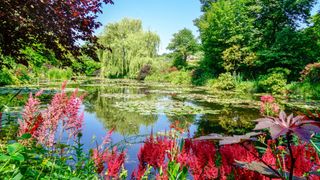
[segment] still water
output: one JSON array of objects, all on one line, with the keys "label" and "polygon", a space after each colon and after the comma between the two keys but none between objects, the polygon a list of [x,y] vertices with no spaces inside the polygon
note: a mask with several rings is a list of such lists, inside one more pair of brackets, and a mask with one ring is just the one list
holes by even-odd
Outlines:
[{"label": "still water", "polygon": [[[127,160],[125,164],[129,177],[138,163],[137,155],[144,139],[151,134],[164,133],[169,130],[172,123],[186,130],[185,136],[193,137],[212,133],[229,134],[242,134],[254,127],[251,121],[259,117],[259,98],[251,95],[238,93],[218,92],[213,93],[203,88],[188,86],[176,86],[164,83],[148,83],[129,80],[116,80],[93,79],[69,83],[66,89],[71,91],[75,88],[78,88],[80,92],[86,94],[82,108],[84,112],[85,118],[82,141],[86,150],[96,147],[96,143],[100,143],[107,132],[112,129],[114,130],[111,138],[113,145],[116,145],[127,150]],[[55,85],[51,84],[42,85],[36,88],[43,88],[52,89],[58,87],[59,83]],[[24,91],[27,99],[28,91]],[[5,94],[3,88],[1,94]]]}]

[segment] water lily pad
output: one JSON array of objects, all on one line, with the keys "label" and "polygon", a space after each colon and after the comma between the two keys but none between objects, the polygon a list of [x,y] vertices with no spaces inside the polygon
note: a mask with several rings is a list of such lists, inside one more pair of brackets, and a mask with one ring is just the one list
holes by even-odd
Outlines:
[{"label": "water lily pad", "polygon": [[101,97],[109,98],[122,99],[137,99],[142,98],[146,96],[145,94],[132,94],[116,93],[111,93],[109,94],[102,94]]}]

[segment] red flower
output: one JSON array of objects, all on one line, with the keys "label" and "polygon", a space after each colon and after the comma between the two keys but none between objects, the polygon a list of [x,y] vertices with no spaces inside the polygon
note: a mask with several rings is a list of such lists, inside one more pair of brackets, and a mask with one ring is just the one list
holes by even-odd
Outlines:
[{"label": "red flower", "polygon": [[104,152],[102,152],[102,153],[97,150],[99,149],[93,149],[92,159],[94,160],[95,165],[97,169],[97,173],[99,174],[102,173],[103,169],[104,171],[104,159],[103,161],[104,154],[103,156]]},{"label": "red flower", "polygon": [[131,179],[135,179],[140,180],[144,174],[146,170],[146,167],[145,167],[140,164],[138,165],[138,169],[135,169],[132,174],[131,177]]},{"label": "red flower", "polygon": [[218,177],[218,169],[215,164],[216,149],[214,144],[212,142],[208,141],[192,141],[188,139],[186,139],[182,151],[178,154],[177,159],[177,160],[182,166],[188,167],[190,172],[195,180],[208,179],[214,179]]},{"label": "red flower", "polygon": [[235,160],[237,160],[245,162],[258,161],[258,160],[253,154],[259,155],[253,145],[249,144],[250,145],[243,145],[247,147],[247,149],[242,146],[238,144],[233,144],[231,145],[226,145],[220,148],[220,152],[222,160],[221,175],[221,179],[227,179],[227,176],[232,173],[233,171],[235,175],[235,179],[261,179],[263,176],[255,172],[248,170],[240,168],[234,166]]},{"label": "red flower", "polygon": [[117,151],[117,147],[114,147],[111,153],[108,154],[106,160],[107,165],[107,169],[106,176],[109,178],[114,178],[118,177],[118,175],[123,164],[124,164],[125,160],[126,153],[125,152],[121,152],[120,155]]},{"label": "red flower", "polygon": [[267,148],[263,156],[262,155],[262,160],[268,164],[269,165],[273,167],[274,169],[276,166],[276,162],[277,164],[276,158],[272,151],[270,147],[267,147]]}]

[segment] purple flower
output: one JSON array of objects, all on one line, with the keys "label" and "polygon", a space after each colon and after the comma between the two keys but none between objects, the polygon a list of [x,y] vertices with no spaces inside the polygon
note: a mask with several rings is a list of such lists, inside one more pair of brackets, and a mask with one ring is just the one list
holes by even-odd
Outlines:
[{"label": "purple flower", "polygon": [[319,122],[312,120],[306,120],[305,121],[304,116],[296,116],[294,117],[291,113],[288,117],[284,111],[280,111],[279,117],[271,117],[261,118],[256,120],[258,123],[255,128],[254,130],[259,130],[263,129],[268,128],[270,132],[272,138],[275,139],[279,137],[288,133],[293,133],[297,135],[300,138],[305,141],[310,141],[311,136],[313,132],[317,133],[320,132],[319,123]]}]

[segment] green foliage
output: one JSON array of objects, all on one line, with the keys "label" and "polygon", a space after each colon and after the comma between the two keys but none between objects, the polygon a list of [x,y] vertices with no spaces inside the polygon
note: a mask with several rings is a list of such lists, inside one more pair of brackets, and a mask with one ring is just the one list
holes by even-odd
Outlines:
[{"label": "green foliage", "polygon": [[28,62],[28,66],[32,68],[33,72],[37,74],[41,73],[42,67],[46,64],[56,65],[58,64],[58,60],[56,59],[54,54],[50,51],[45,48],[44,45],[40,44],[34,44],[31,46],[25,47],[21,52],[24,56]]},{"label": "green foliage", "polygon": [[71,68],[62,69],[53,67],[49,69],[46,75],[46,78],[49,78],[51,80],[66,80],[71,78],[72,77],[72,73],[73,73]]},{"label": "green foliage", "polygon": [[319,100],[320,98],[320,85],[319,83],[301,82],[293,82],[286,87],[288,88],[290,93],[290,97],[303,99],[306,100]]},{"label": "green foliage", "polygon": [[[204,13],[200,18],[196,20],[196,25],[198,26],[200,33],[200,37],[202,41],[203,50],[205,54],[204,62],[209,68],[214,70],[216,74],[223,72],[223,53],[225,50],[225,67],[228,69],[232,69],[238,66],[235,62],[244,61],[246,56],[253,56],[251,45],[253,42],[256,31],[253,25],[254,18],[250,18],[250,13],[254,13],[256,10],[247,5],[252,2],[249,0],[228,0],[224,1],[220,0],[212,3],[206,9]],[[244,52],[234,52],[242,48]]]},{"label": "green foliage", "polygon": [[173,84],[180,85],[191,85],[192,82],[191,73],[190,71],[181,70],[179,71],[154,73],[146,77],[145,81],[160,82],[169,82]]},{"label": "green foliage", "polygon": [[[201,0],[203,15],[195,21],[199,29],[202,46],[205,56],[201,62],[208,70],[216,75],[221,74],[224,70],[240,72],[247,78],[254,79],[260,76],[268,73],[269,69],[277,67],[284,67],[291,70],[290,75],[286,78],[290,81],[299,79],[299,72],[303,69],[306,64],[315,62],[319,60],[320,54],[319,13],[314,16],[310,20],[310,11],[316,0],[307,0],[301,1],[295,0],[281,1],[273,0],[269,1],[263,0],[259,1],[249,0],[224,0],[213,1],[209,0]],[[309,21],[311,23],[302,28],[298,28],[302,22]]]},{"label": "green foliage", "polygon": [[286,76],[284,73],[276,72],[271,72],[271,73],[261,76],[260,77],[258,81],[258,91],[262,92],[266,92],[278,94],[283,94],[286,89],[287,81]]},{"label": "green foliage", "polygon": [[232,73],[226,72],[228,73],[224,73],[220,74],[218,78],[214,80],[212,80],[208,82],[211,87],[211,88],[219,90],[231,90],[235,89],[236,85],[235,78],[230,74]]},{"label": "green foliage", "polygon": [[88,76],[89,76],[93,75],[95,71],[99,70],[101,67],[101,63],[95,61],[91,58],[88,56],[82,56],[77,59],[73,59],[71,69],[72,67],[73,72],[77,72],[78,75],[84,74]]},{"label": "green foliage", "polygon": [[8,68],[5,67],[1,69],[0,74],[0,86],[14,84],[16,80],[14,76],[13,77],[12,72],[10,72]]},{"label": "green foliage", "polygon": [[180,163],[174,162],[175,161],[170,161],[168,164],[167,172],[168,176],[168,179],[187,179],[188,173],[188,169],[185,167],[181,167]]},{"label": "green foliage", "polygon": [[186,61],[188,56],[194,53],[198,50],[198,45],[196,40],[191,30],[185,28],[174,34],[173,33],[173,37],[167,48],[169,50],[173,51],[173,66],[174,66],[180,69],[186,66],[187,64],[187,62]]},{"label": "green foliage", "polygon": [[251,52],[249,48],[243,48],[238,45],[233,45],[233,46],[227,49],[222,52],[223,56],[222,57],[223,61],[224,59],[223,66],[227,72],[232,71],[236,72],[242,64],[248,66],[253,65],[253,64],[257,57],[256,57],[255,53]]},{"label": "green foliage", "polygon": [[189,71],[186,71],[182,70],[180,71],[176,71],[169,73],[167,77],[169,82],[174,83],[172,84],[183,85],[190,85],[191,83],[191,75]]},{"label": "green foliage", "polygon": [[136,78],[141,68],[146,64],[150,64],[154,59],[157,55],[157,49],[160,43],[160,39],[158,35],[150,31],[146,32],[142,30],[142,24],[141,20],[128,19],[126,18],[118,22],[109,24],[105,27],[104,31],[100,36],[100,43],[110,48],[103,50],[99,50],[98,53],[99,58],[102,64],[102,75],[109,77],[119,77]]},{"label": "green foliage", "polygon": [[241,82],[237,82],[236,85],[236,92],[241,93],[255,93],[257,90],[256,83],[253,81],[239,81]]},{"label": "green foliage", "polygon": [[200,66],[192,71],[192,84],[195,85],[206,85],[208,82],[208,80],[214,78],[213,74],[214,73],[207,69],[206,66],[204,66],[200,64]]}]

